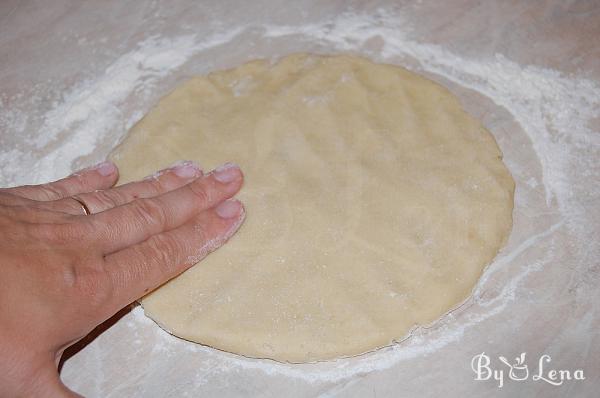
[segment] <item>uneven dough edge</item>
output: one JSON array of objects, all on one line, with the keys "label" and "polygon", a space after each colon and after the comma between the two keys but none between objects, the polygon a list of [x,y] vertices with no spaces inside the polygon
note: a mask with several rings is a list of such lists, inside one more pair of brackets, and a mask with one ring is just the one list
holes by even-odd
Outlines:
[{"label": "uneven dough edge", "polygon": [[[168,320],[163,327],[180,337],[219,349],[252,357],[267,358],[290,362],[302,362],[331,359],[356,355],[386,346],[397,340],[401,340],[418,325],[429,325],[444,314],[459,306],[471,296],[473,287],[480,276],[485,266],[491,262],[508,237],[512,224],[512,206],[514,191],[514,182],[501,160],[501,153],[491,134],[461,108],[458,102],[447,89],[422,77],[415,75],[396,66],[386,65],[375,65],[378,67],[391,68],[396,72],[413,78],[426,86],[430,90],[437,92],[456,108],[458,114],[452,116],[478,126],[482,135],[487,135],[487,144],[486,153],[497,156],[499,164],[494,165],[501,171],[495,176],[500,178],[508,204],[505,214],[509,219],[504,221],[503,231],[499,232],[502,240],[485,257],[469,290],[464,292],[443,311],[422,318],[421,322],[403,326],[403,332],[391,333],[379,338],[373,335],[368,339],[352,341],[350,350],[346,345],[344,351],[332,346],[316,353],[309,350],[298,350],[298,345],[291,341],[289,351],[270,352],[259,345],[255,345],[251,342],[252,336],[238,337],[221,333],[216,327],[213,335],[197,334],[183,325],[171,325]],[[219,79],[223,76],[236,75],[241,70],[258,70],[269,67],[266,61],[254,61],[237,68],[211,74],[208,78]],[[285,58],[284,62],[303,62],[307,60],[338,59],[350,58],[350,62],[373,64],[366,60],[346,56],[328,57],[305,56],[301,53]],[[153,309],[156,303],[152,303],[150,299],[163,288],[141,300],[147,315],[162,325],[162,310]],[[120,153],[130,151],[140,143],[130,135],[113,153],[112,158],[118,164],[122,163]],[[205,261],[222,262],[227,260],[227,246],[218,252],[210,255]],[[141,173],[149,173],[148,167],[137,167],[135,171],[124,173],[123,180],[139,178]],[[154,114],[165,102],[181,93],[182,88],[178,88],[162,100],[156,108],[148,114]],[[146,127],[146,118],[133,128],[132,132],[143,131]],[[192,79],[192,81],[205,80],[205,76]],[[158,166],[166,166],[167,160],[162,160]],[[244,236],[232,239],[238,243]],[[197,266],[184,274],[193,273]],[[197,159],[202,163],[204,159]]]}]

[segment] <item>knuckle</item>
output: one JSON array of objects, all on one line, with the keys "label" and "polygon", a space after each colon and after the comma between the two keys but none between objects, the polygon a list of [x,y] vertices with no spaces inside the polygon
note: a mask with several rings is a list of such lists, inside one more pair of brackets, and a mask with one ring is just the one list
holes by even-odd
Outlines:
[{"label": "knuckle", "polygon": [[150,196],[155,196],[165,192],[166,190],[164,184],[164,180],[161,178],[152,179],[146,180],[142,182],[143,186],[142,185],[143,190]]},{"label": "knuckle", "polygon": [[132,261],[125,260],[112,275],[113,283],[120,291],[129,290],[134,286],[136,286],[148,279],[148,271],[153,267],[156,260],[153,255],[139,245],[132,248],[131,249],[130,259],[135,259]]},{"label": "knuckle", "polygon": [[159,201],[152,199],[138,199],[133,202],[132,210],[135,218],[147,225],[165,226],[167,223],[167,215],[164,208]]},{"label": "knuckle", "polygon": [[174,239],[163,234],[153,236],[149,241],[149,244],[153,252],[157,254],[160,253],[168,258],[172,258],[176,256],[182,249],[181,244]]},{"label": "knuckle", "polygon": [[57,286],[61,286],[63,294],[75,300],[81,300],[87,305],[97,308],[102,306],[109,301],[113,293],[113,285],[111,280],[100,259],[96,259],[87,255],[83,256],[79,253],[75,252],[66,252],[61,255],[61,267],[59,272],[54,272],[53,274],[57,280]]},{"label": "knuckle", "polygon": [[210,203],[212,200],[212,196],[209,189],[202,185],[193,183],[186,186],[190,191],[197,202],[204,204]]},{"label": "knuckle", "polygon": [[47,183],[38,186],[40,192],[44,195],[47,200],[51,200],[68,196],[69,192],[62,184],[52,183]]},{"label": "knuckle", "polygon": [[125,203],[124,199],[121,196],[117,191],[96,191],[91,197],[93,201],[96,201],[98,206],[102,209],[107,209],[115,207]]},{"label": "knuckle", "polygon": [[178,263],[186,251],[186,248],[184,244],[169,236],[161,234],[153,236],[148,242],[150,249],[151,255],[159,268],[164,271],[168,271],[174,265]]}]

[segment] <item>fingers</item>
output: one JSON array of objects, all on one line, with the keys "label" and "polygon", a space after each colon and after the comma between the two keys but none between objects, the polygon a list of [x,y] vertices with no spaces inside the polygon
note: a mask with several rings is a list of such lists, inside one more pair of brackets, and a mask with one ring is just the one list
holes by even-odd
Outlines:
[{"label": "fingers", "polygon": [[[202,172],[199,166],[193,162],[189,161],[183,161],[168,168],[160,171],[142,180],[121,185],[111,189],[85,193],[74,195],[77,199],[85,204],[90,213],[95,214],[130,202],[136,199],[154,197],[178,188],[201,176]],[[54,209],[76,215],[83,214],[81,205],[71,198],[64,198],[57,201],[49,202],[45,203]]]},{"label": "fingers", "polygon": [[36,202],[34,201],[17,195],[9,192],[10,189],[0,189],[0,205],[9,206],[18,206],[30,204]]},{"label": "fingers", "polygon": [[23,205],[14,204],[16,205],[4,206],[0,206],[0,214],[25,223],[32,224],[53,224],[57,223],[62,224],[70,223],[72,217],[71,215],[63,213],[45,210],[32,205],[25,204]]},{"label": "fingers", "polygon": [[86,192],[102,189],[106,189],[112,187],[116,182],[118,178],[118,171],[115,165],[111,162],[106,161],[92,167],[81,170],[63,179],[54,182],[38,185],[32,185],[2,189],[0,192],[8,193],[32,200],[45,201],[55,200]]},{"label": "fingers", "polygon": [[234,199],[230,199],[211,209],[204,211],[185,224],[173,230],[155,235],[143,242],[112,254],[105,257],[105,268],[110,277],[115,295],[111,310],[120,308],[133,301],[177,275],[198,262],[211,252],[224,244],[238,229],[244,220],[245,212],[240,202]]},{"label": "fingers", "polygon": [[231,164],[227,164],[204,176],[199,178],[179,188],[154,197],[137,199],[128,203],[85,218],[81,221],[90,223],[90,229],[95,231],[96,244],[105,255],[143,241],[156,234],[176,228],[185,223],[202,211],[211,208],[236,194],[242,186],[243,176],[238,166]]}]

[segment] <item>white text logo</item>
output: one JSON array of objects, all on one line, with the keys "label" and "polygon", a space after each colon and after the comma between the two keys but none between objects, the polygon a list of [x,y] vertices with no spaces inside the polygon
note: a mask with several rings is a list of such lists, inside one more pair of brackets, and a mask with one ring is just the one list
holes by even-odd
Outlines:
[{"label": "white text logo", "polygon": [[509,362],[504,356],[498,356],[498,363],[493,364],[489,356],[483,352],[474,356],[471,362],[471,367],[475,375],[475,380],[496,380],[498,384],[498,388],[502,388],[505,382],[505,378],[515,381],[523,381],[528,380],[545,382],[555,386],[561,386],[565,381],[576,380],[586,380],[582,369],[570,370],[553,368],[551,364],[552,359],[549,355],[545,354],[540,357],[537,362],[537,370],[530,373],[528,365],[526,363],[526,353],[521,353],[521,355],[515,358],[514,363]]}]

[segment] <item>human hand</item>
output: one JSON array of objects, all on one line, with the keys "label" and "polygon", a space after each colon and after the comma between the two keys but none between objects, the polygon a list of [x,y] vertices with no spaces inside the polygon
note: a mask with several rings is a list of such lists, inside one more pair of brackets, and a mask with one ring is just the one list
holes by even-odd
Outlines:
[{"label": "human hand", "polygon": [[244,209],[239,201],[231,199],[242,187],[243,175],[237,166],[229,164],[205,175],[192,162],[184,162],[146,179],[112,188],[118,178],[118,171],[112,163],[106,162],[50,184],[0,189],[0,396],[77,396],[61,383],[57,369],[63,351],[128,304],[182,272],[224,243],[237,230],[244,218]]}]

